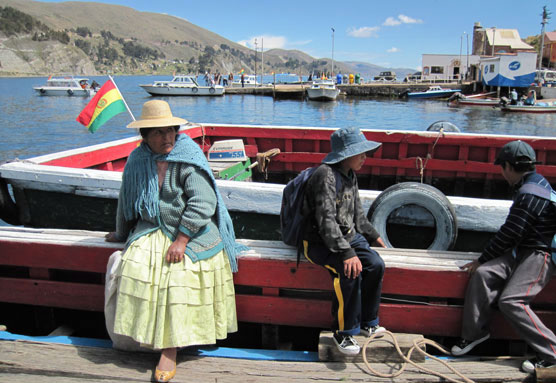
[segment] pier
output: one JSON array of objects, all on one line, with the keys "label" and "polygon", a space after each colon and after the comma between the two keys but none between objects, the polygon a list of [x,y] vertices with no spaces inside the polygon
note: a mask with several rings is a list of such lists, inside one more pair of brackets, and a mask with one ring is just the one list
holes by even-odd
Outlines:
[{"label": "pier", "polygon": [[[402,97],[405,92],[424,91],[434,84],[426,83],[371,83],[369,84],[342,84],[336,85],[341,92],[340,95],[351,97],[365,97],[372,98],[377,97],[398,98]],[[303,100],[306,96],[306,89],[311,85],[307,83],[301,83],[299,84],[277,84],[273,86],[268,86],[230,87],[226,88],[225,94],[234,95],[240,94],[247,95],[257,95],[270,96],[276,99],[294,99]],[[473,89],[472,83],[465,83],[461,84],[455,83],[441,84],[442,88],[455,89],[460,89],[465,93],[470,93]]]}]

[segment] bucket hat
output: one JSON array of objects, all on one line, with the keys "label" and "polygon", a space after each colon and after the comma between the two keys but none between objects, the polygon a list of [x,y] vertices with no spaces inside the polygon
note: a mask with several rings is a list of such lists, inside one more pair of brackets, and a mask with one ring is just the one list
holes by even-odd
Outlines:
[{"label": "bucket hat", "polygon": [[495,165],[499,165],[505,163],[503,162],[508,162],[512,164],[524,164],[528,163],[532,164],[536,164],[540,163],[536,161],[536,157],[534,149],[528,144],[520,140],[512,141],[504,145],[498,154],[494,163]]},{"label": "bucket hat", "polygon": [[382,144],[376,142],[367,140],[363,133],[356,127],[349,127],[345,128],[341,128],[332,133],[331,138],[331,152],[321,161],[326,164],[335,164],[345,159],[362,153],[373,152],[379,148]]},{"label": "bucket hat", "polygon": [[174,126],[178,126],[186,123],[189,121],[178,117],[174,117],[168,104],[166,101],[158,100],[152,100],[144,103],[140,119],[132,122],[127,125],[127,128],[152,128]]}]

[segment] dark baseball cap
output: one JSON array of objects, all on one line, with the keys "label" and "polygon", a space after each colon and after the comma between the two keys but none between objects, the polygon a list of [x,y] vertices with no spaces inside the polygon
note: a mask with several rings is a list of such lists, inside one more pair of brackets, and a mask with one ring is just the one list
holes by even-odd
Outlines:
[{"label": "dark baseball cap", "polygon": [[534,149],[528,144],[520,140],[516,140],[508,143],[503,146],[498,154],[494,164],[499,165],[505,162],[508,162],[512,164],[524,164],[528,163],[532,164],[536,164],[540,163],[536,161],[536,157]]}]

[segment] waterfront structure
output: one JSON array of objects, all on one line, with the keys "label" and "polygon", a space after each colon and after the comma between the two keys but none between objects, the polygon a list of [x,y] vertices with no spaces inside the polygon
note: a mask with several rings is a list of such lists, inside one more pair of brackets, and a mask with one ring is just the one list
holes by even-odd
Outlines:
[{"label": "waterfront structure", "polygon": [[482,83],[489,86],[506,87],[529,87],[535,80],[537,54],[534,52],[518,52],[506,54],[500,53],[493,57],[484,57],[480,59],[481,77]]},{"label": "waterfront structure", "polygon": [[464,56],[457,54],[422,54],[422,80],[425,82],[456,82],[462,79],[472,79],[473,77],[469,68],[476,66],[479,62],[480,57],[476,55]]},{"label": "waterfront structure", "polygon": [[547,67],[552,68],[556,67],[556,31],[552,32],[546,32],[544,36],[543,57],[543,64]]}]

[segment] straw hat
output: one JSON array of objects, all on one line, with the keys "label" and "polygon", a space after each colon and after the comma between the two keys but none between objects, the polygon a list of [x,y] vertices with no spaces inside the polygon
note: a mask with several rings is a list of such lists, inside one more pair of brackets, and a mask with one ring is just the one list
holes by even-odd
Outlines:
[{"label": "straw hat", "polygon": [[356,127],[349,127],[336,130],[331,136],[331,147],[332,151],[321,161],[326,164],[335,164],[347,158],[363,153],[367,153],[369,154],[377,150],[381,145],[381,143],[367,140],[363,133]]},{"label": "straw hat", "polygon": [[140,119],[132,122],[127,125],[127,128],[152,128],[173,126],[177,126],[188,123],[187,120],[173,116],[170,107],[166,101],[158,100],[152,100],[144,103]]}]

